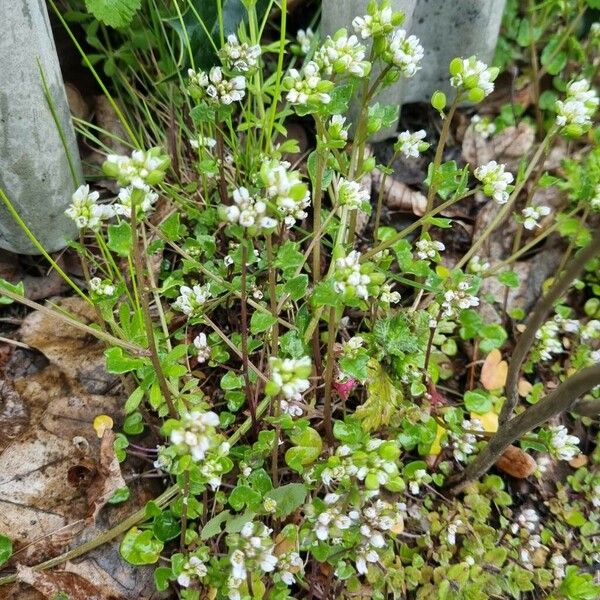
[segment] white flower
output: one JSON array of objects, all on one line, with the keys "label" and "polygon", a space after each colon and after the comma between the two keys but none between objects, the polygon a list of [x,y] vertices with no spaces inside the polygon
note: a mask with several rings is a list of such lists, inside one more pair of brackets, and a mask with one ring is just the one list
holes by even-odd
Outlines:
[{"label": "white flower", "polygon": [[198,556],[191,556],[184,564],[182,572],[178,575],[177,580],[179,585],[186,588],[190,586],[193,578],[201,579],[207,575],[207,568],[203,561]]},{"label": "white flower", "polygon": [[363,39],[376,35],[381,35],[389,33],[392,31],[396,22],[395,16],[390,6],[385,6],[383,9],[375,8],[372,14],[368,14],[361,17],[355,17],[352,24],[356,32],[360,34]]},{"label": "white flower", "polygon": [[549,320],[542,325],[535,333],[535,337],[539,340],[537,350],[541,359],[547,361],[551,360],[554,354],[558,354],[563,352],[563,347],[559,337],[560,329],[558,322],[554,320]]},{"label": "white flower", "polygon": [[138,187],[130,186],[120,189],[118,196],[118,201],[113,207],[115,214],[121,215],[127,218],[131,218],[132,196],[135,195],[135,201],[137,208],[136,215],[141,218],[150,213],[154,205],[158,199],[158,194],[151,190],[149,186],[144,184]]},{"label": "white flower", "polygon": [[551,435],[549,446],[550,453],[556,458],[560,460],[571,461],[579,452],[579,439],[575,436],[568,434],[568,430],[562,425],[557,426],[551,426],[548,428]]},{"label": "white flower", "polygon": [[289,73],[284,79],[284,87],[287,91],[286,100],[292,104],[297,105],[305,105],[309,102],[320,104],[327,104],[331,101],[331,97],[328,92],[332,89],[333,84],[321,78],[319,67],[316,62],[310,60],[303,68],[301,72],[296,69],[290,69]]},{"label": "white flower", "polygon": [[410,491],[413,495],[418,495],[420,491],[420,485],[429,483],[432,479],[425,469],[418,469],[413,473],[412,479],[409,483],[409,487]]},{"label": "white flower", "polygon": [[600,183],[598,184],[597,184],[595,188],[595,192],[594,196],[590,201],[591,208],[596,211],[600,211]]},{"label": "white flower", "polygon": [[360,78],[366,77],[369,73],[371,68],[371,64],[365,60],[366,50],[365,46],[359,42],[357,37],[353,35],[348,36],[346,29],[341,29],[332,37],[328,36],[320,49],[314,56],[314,60],[319,66],[325,74],[330,75],[334,73],[341,74],[349,73]]},{"label": "white flower", "polygon": [[228,221],[232,223],[237,223],[247,228],[252,228],[258,230],[264,229],[265,230],[273,229],[277,223],[274,219],[266,215],[267,206],[264,201],[253,198],[247,188],[241,187],[233,190],[233,199],[235,204],[221,207],[222,216]]},{"label": "white flower", "polygon": [[218,415],[211,411],[204,412],[196,411],[183,414],[180,420],[180,427],[176,427],[171,431],[170,440],[173,444],[180,447],[180,451],[189,453],[194,461],[198,462],[203,460],[208,450],[217,446],[218,440],[215,429],[220,423]]},{"label": "white flower", "polygon": [[490,268],[490,263],[486,261],[482,261],[478,255],[474,255],[469,262],[467,268],[469,272],[475,274],[482,273],[486,271]]},{"label": "white flower", "polygon": [[180,294],[173,305],[174,308],[189,316],[193,315],[198,313],[211,296],[210,289],[210,284],[203,285],[205,286],[195,285],[193,287],[181,286],[179,290]]},{"label": "white flower", "polygon": [[311,48],[315,35],[311,28],[307,28],[306,30],[300,29],[298,30],[296,38],[301,50],[302,54],[307,55]]},{"label": "white flower", "polygon": [[111,282],[107,281],[103,281],[98,277],[92,277],[89,282],[90,289],[95,293],[100,296],[112,296],[115,291],[115,286]]},{"label": "white flower", "polygon": [[360,254],[358,251],[352,250],[348,255],[337,259],[335,265],[334,278],[335,276],[334,288],[339,294],[344,294],[348,291],[353,292],[358,298],[366,300],[370,294],[368,289],[371,282],[371,277],[368,273],[361,271]]},{"label": "white flower", "polygon": [[567,86],[565,101],[557,100],[555,106],[557,113],[556,122],[559,126],[564,127],[571,125],[579,126],[581,128],[587,128],[592,125],[592,118],[598,107],[599,101],[598,96],[595,90],[591,88],[590,83],[586,78],[571,82]]},{"label": "white flower", "polygon": [[120,185],[125,186],[131,185],[135,188],[139,188],[147,190],[147,186],[155,185],[163,179],[170,161],[167,155],[163,154],[160,148],[153,148],[147,151],[141,150],[134,150],[130,156],[118,155],[109,154],[102,167],[104,172],[109,176],[117,179]]},{"label": "white flower", "polygon": [[336,114],[331,117],[328,127],[328,133],[331,139],[335,141],[336,140],[347,141],[348,137],[348,131],[346,128],[346,117],[339,114]]},{"label": "white flower", "polygon": [[471,125],[473,128],[473,130],[480,134],[480,136],[486,139],[493,135],[496,130],[496,126],[490,118],[486,116],[482,117],[476,114],[471,119]]},{"label": "white flower", "polygon": [[522,210],[523,226],[525,229],[532,230],[539,226],[538,222],[541,217],[549,215],[551,211],[550,207],[544,206],[529,206]]},{"label": "white flower", "polygon": [[112,218],[114,215],[113,207],[96,204],[100,194],[96,191],[90,192],[88,185],[82,185],[73,193],[71,205],[65,210],[65,214],[74,220],[79,228],[89,228],[96,231],[100,226],[102,221]]},{"label": "white flower", "polygon": [[379,560],[379,556],[376,551],[367,547],[363,546],[357,551],[355,563],[358,574],[363,575],[367,574],[368,570],[368,566],[367,563],[375,563]]},{"label": "white flower", "polygon": [[389,56],[392,63],[399,68],[402,75],[408,78],[413,77],[420,68],[419,63],[423,58],[424,54],[424,50],[420,43],[419,39],[413,35],[407,36],[407,32],[402,29],[397,29],[391,34],[389,42]]},{"label": "white flower", "polygon": [[[456,432],[450,432],[449,436],[453,440],[452,445],[454,458],[460,462],[466,462],[468,457],[474,453],[476,449],[477,438],[474,434],[466,432],[454,433]],[[463,430],[484,431],[480,421],[476,419],[469,420],[464,420],[461,425]]]},{"label": "white flower", "polygon": [[401,296],[399,292],[391,290],[391,284],[386,284],[381,287],[381,292],[379,297],[380,301],[384,303],[395,304],[399,303],[401,299]]},{"label": "white flower", "polygon": [[450,67],[452,76],[450,82],[451,86],[468,90],[480,89],[486,97],[494,90],[494,80],[498,74],[498,69],[489,67],[473,55],[467,59],[454,59],[451,63]]},{"label": "white flower", "polygon": [[439,258],[439,254],[438,253],[445,250],[445,246],[442,242],[425,239],[419,239],[415,244],[417,248],[416,257],[419,259],[423,260]]},{"label": "white flower", "polygon": [[425,129],[414,132],[406,131],[402,132],[398,135],[398,139],[394,147],[395,151],[403,154],[407,158],[414,157],[418,157],[422,151],[424,151],[429,145],[423,141],[426,135]]},{"label": "white flower", "polygon": [[[296,359],[289,358],[283,359],[276,357],[270,357],[269,362],[271,370],[271,378],[267,387],[267,394],[272,395],[280,394],[287,400],[300,401],[304,392],[310,387],[310,382],[308,378],[312,370],[312,362],[309,356],[306,356]],[[289,408],[288,404],[285,408]]]},{"label": "white flower", "polygon": [[229,560],[232,568],[231,575],[234,579],[245,579],[247,572],[259,569],[266,573],[274,570],[278,562],[277,557],[273,554],[274,546],[271,536],[272,530],[258,522],[248,522],[242,528],[239,534],[232,534],[228,543],[235,546],[229,557]]},{"label": "white flower", "polygon": [[305,219],[308,215],[305,209],[310,206],[311,195],[307,185],[301,181],[301,172],[288,170],[289,165],[286,161],[271,160],[263,163],[260,172],[261,180],[266,189],[266,197],[274,202],[287,228],[291,227],[299,220]]},{"label": "white flower", "polygon": [[187,71],[190,78],[190,92],[194,95],[200,97],[205,97],[213,103],[227,105],[240,101],[244,98],[246,87],[246,80],[244,76],[239,75],[228,79],[224,78],[221,68],[217,66],[210,69],[208,75],[204,72],[197,73],[192,70]]},{"label": "white flower", "polygon": [[292,551],[278,557],[278,571],[282,581],[289,586],[294,584],[296,575],[304,573],[304,564],[300,556],[297,552]]},{"label": "white flower", "polygon": [[199,135],[194,139],[190,139],[189,142],[191,147],[195,149],[206,148],[211,149],[215,147],[217,142],[214,138],[207,136]]},{"label": "white flower", "polygon": [[247,72],[257,67],[259,59],[261,55],[261,49],[259,45],[250,45],[245,42],[241,44],[235,34],[231,34],[227,37],[227,41],[219,53],[221,59],[228,64],[230,68],[241,72]]},{"label": "white flower", "polygon": [[210,358],[211,350],[209,343],[208,345],[207,337],[205,333],[202,332],[196,336],[193,341],[193,345],[198,349],[197,360],[199,363],[203,363]]},{"label": "white flower", "polygon": [[492,160],[486,164],[476,168],[474,172],[475,177],[483,183],[483,192],[499,204],[505,204],[509,198],[509,186],[514,179],[513,175],[509,172],[505,172],[505,165]]},{"label": "white flower", "polygon": [[359,209],[365,212],[365,209],[369,210],[370,192],[355,181],[350,181],[344,178],[340,178],[338,185],[338,199],[341,206],[346,206],[351,210]]}]

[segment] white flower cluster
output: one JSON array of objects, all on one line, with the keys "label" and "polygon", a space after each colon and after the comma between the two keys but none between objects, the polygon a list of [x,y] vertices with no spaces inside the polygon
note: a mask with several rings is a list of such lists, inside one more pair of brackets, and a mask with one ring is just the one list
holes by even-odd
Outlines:
[{"label": "white flower cluster", "polygon": [[495,133],[496,129],[496,125],[489,117],[485,116],[481,116],[476,114],[472,116],[471,121],[471,125],[474,131],[478,133],[482,138],[487,139]]},{"label": "white flower cluster", "polygon": [[392,32],[397,23],[396,16],[387,2],[380,9],[376,9],[361,17],[354,17],[352,24],[356,32],[360,34],[363,39],[379,35],[385,35]]},{"label": "white flower cluster", "polygon": [[246,90],[246,81],[245,77],[241,75],[235,76],[230,79],[225,78],[221,67],[216,66],[211,68],[208,74],[204,71],[196,72],[192,69],[188,69],[188,75],[190,82],[189,88],[192,96],[198,98],[205,97],[210,101],[216,104],[221,104],[226,106],[242,100],[245,96]]},{"label": "white flower cluster", "polygon": [[337,142],[339,146],[343,147],[348,139],[348,131],[346,127],[346,117],[339,114],[331,116],[327,131],[330,141]]},{"label": "white flower cluster", "polygon": [[152,148],[148,151],[138,150],[134,150],[130,156],[109,154],[102,167],[105,174],[117,180],[120,185],[125,186],[130,185],[136,188],[147,189],[147,186],[152,186],[157,184],[163,179],[170,162],[170,160],[167,155],[163,154],[160,148]]},{"label": "white flower cluster", "polygon": [[171,443],[175,445],[179,453],[184,454],[189,453],[194,461],[198,462],[204,460],[207,451],[218,446],[219,441],[219,437],[215,429],[220,423],[218,415],[211,411],[204,412],[194,411],[193,412],[182,415],[179,425],[172,430],[170,436]]},{"label": "white flower cluster", "polygon": [[312,363],[310,357],[306,356],[296,359],[289,358],[283,359],[276,357],[270,357],[269,362],[271,373],[271,377],[265,389],[266,393],[271,396],[281,394],[283,398],[280,402],[280,406],[283,412],[296,416],[300,416],[303,412],[301,407],[297,404],[302,398],[302,394],[311,387],[309,379],[312,369]]},{"label": "white flower cluster", "polygon": [[104,281],[97,277],[92,277],[89,282],[90,290],[99,296],[112,296],[115,292],[115,286],[109,281]]},{"label": "white flower cluster", "polygon": [[536,550],[541,547],[541,538],[538,532],[540,521],[539,515],[535,509],[529,508],[523,508],[517,515],[510,527],[511,531],[514,535],[519,535],[520,541],[519,557],[526,568],[532,569],[532,557]]},{"label": "white flower cluster", "polygon": [[342,355],[345,357],[354,357],[359,350],[364,346],[364,339],[360,336],[354,336],[342,344]]},{"label": "white flower cluster", "polygon": [[305,30],[301,29],[298,30],[296,38],[302,54],[307,55],[310,51],[315,35],[312,29],[310,27]]},{"label": "white flower cluster", "polygon": [[469,93],[469,99],[476,102],[480,101],[494,90],[494,82],[499,72],[498,68],[490,67],[475,57],[476,56],[472,56],[466,59],[454,58],[450,64],[450,72],[451,76],[450,83],[452,87],[464,90]]},{"label": "white flower cluster", "polygon": [[434,260],[439,260],[439,252],[444,251],[446,246],[442,242],[425,239],[418,240],[415,244],[418,250],[415,254],[418,259],[425,260],[429,259]]},{"label": "white flower cluster", "polygon": [[197,556],[190,556],[190,558],[184,563],[182,572],[177,576],[177,582],[180,586],[185,588],[189,587],[194,579],[201,579],[207,575],[207,568],[204,562]]},{"label": "white flower cluster", "polygon": [[239,535],[235,534],[228,536],[228,542],[234,548],[229,557],[231,568],[231,574],[234,579],[245,581],[248,572],[252,573],[259,570],[265,573],[274,571],[278,561],[274,553],[275,546],[271,537],[272,530],[259,522],[248,522],[242,528]]},{"label": "white flower cluster", "polygon": [[395,151],[402,154],[407,158],[415,158],[419,157],[420,153],[423,152],[429,148],[429,144],[423,141],[426,136],[425,130],[420,130],[415,132],[405,131],[400,133],[394,147]]},{"label": "white flower cluster", "polygon": [[333,86],[332,82],[322,79],[319,66],[316,62],[310,61],[304,65],[302,72],[295,69],[290,69],[283,81],[284,88],[287,92],[286,98],[288,102],[294,105],[307,105],[309,102],[317,104],[329,104],[331,100],[330,92]]},{"label": "white flower cluster", "polygon": [[[451,432],[450,431],[449,436],[452,441],[452,449],[454,458],[460,462],[466,462],[468,457],[474,453],[476,449],[477,439],[476,435],[467,431],[459,433]],[[485,431],[481,423],[478,419],[473,419],[471,420],[464,420],[461,425],[463,430],[476,431]]]},{"label": "white flower cluster", "polygon": [[400,293],[396,291],[392,291],[392,287],[391,284],[386,284],[381,287],[381,292],[379,298],[382,303],[395,304],[399,303],[401,299]]},{"label": "white flower cluster", "polygon": [[198,314],[202,309],[204,305],[211,297],[210,284],[202,285],[194,285],[193,287],[185,286],[180,286],[179,294],[180,294],[173,305],[173,307],[188,316],[192,316]]},{"label": "white flower cluster", "polygon": [[291,551],[278,556],[278,562],[277,566],[279,575],[281,579],[286,585],[290,586],[294,584],[296,580],[296,576],[304,573],[304,563],[298,552]]},{"label": "white flower cluster", "polygon": [[510,185],[514,179],[513,175],[509,172],[505,171],[505,165],[492,160],[486,164],[477,167],[474,172],[475,177],[483,183],[483,193],[499,204],[505,204],[509,198]]},{"label": "white flower cluster", "polygon": [[590,320],[581,327],[580,336],[582,342],[584,343],[599,339],[600,339],[600,320],[594,319]]},{"label": "white flower cluster", "polygon": [[457,533],[460,533],[463,526],[463,522],[460,518],[456,518],[450,523],[449,523],[446,529],[446,543],[451,546],[454,546],[456,543],[456,537]]},{"label": "white flower cluster", "polygon": [[94,230],[98,229],[103,221],[111,218],[115,215],[111,206],[98,204],[99,195],[98,191],[90,192],[88,185],[82,185],[73,193],[71,205],[66,209],[65,214],[74,220],[79,229],[88,228]]},{"label": "white flower cluster", "polygon": [[328,36],[314,57],[314,61],[318,64],[323,73],[327,75],[338,74],[349,74],[360,78],[364,78],[370,73],[371,67],[371,63],[365,59],[366,49],[364,45],[360,43],[356,35],[348,36],[347,29],[340,29],[335,33],[333,37]]},{"label": "white flower cluster", "polygon": [[368,299],[375,291],[371,286],[376,284],[379,293],[378,285],[383,282],[378,280],[377,274],[373,273],[371,267],[366,263],[361,265],[360,260],[361,255],[358,251],[352,250],[347,256],[338,258],[335,262],[334,279],[334,288],[338,293],[343,294],[347,300],[356,297],[363,300]]},{"label": "white flower cluster", "polygon": [[219,55],[221,59],[230,69],[242,72],[247,72],[253,70],[258,66],[258,62],[261,55],[261,49],[259,45],[250,45],[245,42],[241,43],[235,34],[231,34],[227,37],[227,41],[220,51]]},{"label": "white flower cluster", "polygon": [[478,306],[479,304],[479,299],[475,296],[468,292],[470,285],[468,281],[464,280],[458,283],[454,289],[450,289],[445,292],[443,296],[442,307],[442,317],[444,318],[453,316],[459,311]]},{"label": "white flower cluster", "polygon": [[341,177],[338,183],[338,199],[341,206],[346,206],[351,210],[361,210],[366,213],[370,208],[369,202],[370,200],[370,191],[361,186],[359,182],[355,181],[351,181]]},{"label": "white flower cluster", "polygon": [[358,510],[354,509],[346,511],[341,503],[339,503],[340,495],[335,493],[330,493],[325,496],[324,501],[327,508],[318,515],[314,527],[315,534],[318,540],[325,541],[331,538],[339,538],[342,531],[348,529],[359,520],[360,514]]},{"label": "white flower cluster", "polygon": [[267,207],[266,203],[262,200],[253,198],[247,188],[243,187],[239,187],[233,191],[233,196],[234,204],[229,206],[221,206],[220,210],[223,217],[231,223],[235,223],[254,231],[273,229],[277,224],[276,220],[266,215]]},{"label": "white flower cluster", "polygon": [[420,485],[428,484],[432,481],[432,477],[428,474],[426,470],[422,469],[417,469],[412,476],[411,480],[409,483],[409,489],[412,495],[418,495],[420,492]]},{"label": "white flower cluster", "polygon": [[555,579],[554,583],[558,586],[566,574],[565,569],[567,562],[566,558],[560,553],[556,553],[552,555],[549,561],[551,568],[552,566],[553,575]]},{"label": "white flower cluster", "polygon": [[483,273],[489,269],[491,265],[488,261],[482,260],[480,256],[476,255],[471,258],[468,264],[468,272],[475,274]]},{"label": "white flower cluster", "polygon": [[557,426],[551,426],[547,429],[550,433],[549,450],[550,454],[559,460],[569,461],[579,454],[579,438],[569,434],[565,426],[561,425]]},{"label": "white flower cluster", "polygon": [[563,345],[559,338],[560,330],[559,323],[555,320],[546,321],[536,332],[535,336],[538,341],[537,347],[536,349],[539,354],[541,360],[550,361],[554,354],[558,354],[563,352]]},{"label": "white flower cluster", "polygon": [[310,206],[311,196],[307,185],[301,181],[301,172],[289,170],[289,163],[285,161],[272,160],[265,162],[261,168],[260,175],[266,190],[266,195],[276,206],[287,228],[291,228],[296,222],[305,219],[308,215],[305,209]]},{"label": "white flower cluster", "polygon": [[132,204],[134,200],[137,209],[136,216],[141,218],[151,212],[159,196],[147,185],[136,187],[132,185],[122,188],[119,192],[116,203],[113,206],[114,213],[123,216],[127,218],[131,218],[131,212]]},{"label": "white flower cluster", "polygon": [[419,64],[424,56],[424,50],[418,38],[414,35],[408,35],[406,31],[402,29],[397,29],[390,35],[388,49],[388,55],[392,64],[398,68],[403,76],[407,78],[413,77],[417,72],[421,68]]},{"label": "white flower cluster", "polygon": [[368,490],[378,490],[380,486],[387,486],[392,485],[394,489],[403,487],[398,468],[397,461],[399,454],[399,448],[392,442],[385,442],[381,439],[373,438],[366,443],[358,452],[360,458],[355,462],[353,449],[346,445],[339,446],[336,450],[335,455],[328,459],[326,468],[323,469],[320,476],[323,483],[328,487],[341,482],[347,482],[354,477],[365,485]]},{"label": "white flower cluster", "polygon": [[193,341],[193,344],[197,350],[197,360],[199,363],[203,363],[210,358],[211,353],[211,349],[209,344],[205,333],[202,332],[196,336]]},{"label": "white flower cluster", "polygon": [[227,456],[230,450],[230,444],[227,442],[222,442],[216,449],[206,456],[199,470],[203,480],[210,486],[213,491],[217,490],[221,484],[222,477],[231,464]]},{"label": "white flower cluster", "polygon": [[565,101],[557,100],[555,106],[557,114],[556,123],[562,127],[567,127],[571,126],[573,133],[577,134],[581,133],[592,125],[592,118],[598,107],[599,103],[599,99],[595,90],[591,88],[590,82],[586,78],[571,82],[567,86]]},{"label": "white flower cluster", "polygon": [[214,148],[217,142],[214,138],[207,136],[199,135],[195,138],[189,140],[190,146],[194,149],[198,150],[202,148],[206,148],[210,150]]},{"label": "white flower cluster", "polygon": [[548,206],[540,205],[534,206],[529,206],[522,210],[521,214],[523,218],[523,227],[528,230],[532,230],[539,226],[538,222],[541,218],[550,214],[551,210]]}]

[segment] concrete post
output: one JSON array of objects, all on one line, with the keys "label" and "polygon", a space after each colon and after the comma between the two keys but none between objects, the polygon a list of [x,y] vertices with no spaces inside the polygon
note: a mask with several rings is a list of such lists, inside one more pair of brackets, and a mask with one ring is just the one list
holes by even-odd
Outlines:
[{"label": "concrete post", "polygon": [[[41,0],[0,0],[0,12],[3,24],[3,34],[0,38],[0,186],[22,218],[48,252],[63,249],[76,232],[74,224],[64,213],[73,192],[82,180],[80,160],[45,2]],[[13,252],[29,254],[38,253],[0,201],[0,247]],[[65,139],[64,145],[45,96],[40,70],[41,68]],[[67,151],[71,158],[74,174],[67,159]]]},{"label": "concrete post", "polygon": [[[411,79],[400,81],[386,90],[379,98],[380,103],[401,105],[405,102],[427,102],[436,88],[450,93],[448,66],[452,58],[475,55],[489,65],[493,58],[506,0],[393,0],[393,9],[404,11],[407,18],[402,27],[419,38],[425,52],[420,71]],[[322,36],[330,35],[341,27],[350,28],[353,17],[365,15],[368,0],[323,0]],[[392,136],[395,129],[380,133],[377,139]]]}]

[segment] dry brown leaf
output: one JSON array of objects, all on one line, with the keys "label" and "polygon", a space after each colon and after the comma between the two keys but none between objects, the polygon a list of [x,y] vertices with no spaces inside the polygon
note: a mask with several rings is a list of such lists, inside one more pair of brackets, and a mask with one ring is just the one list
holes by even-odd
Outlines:
[{"label": "dry brown leaf", "polygon": [[584,454],[579,454],[570,461],[569,460],[569,465],[573,468],[577,469],[584,466],[588,463],[588,456]]},{"label": "dry brown leaf", "polygon": [[511,445],[506,449],[501,457],[495,463],[496,467],[511,476],[518,479],[523,479],[528,477],[533,474],[537,467],[536,461],[528,454],[518,447]]},{"label": "dry brown leaf", "polygon": [[87,498],[89,511],[86,519],[87,523],[94,522],[99,512],[107,503],[117,490],[126,487],[126,483],[122,476],[119,462],[115,454],[113,446],[115,435],[111,429],[105,429],[100,444],[100,452],[98,468],[95,478],[87,490]]},{"label": "dry brown leaf", "polygon": [[427,205],[427,199],[422,193],[412,189],[402,182],[388,176],[383,180],[383,174],[380,170],[376,169],[372,172],[374,188],[378,194],[382,183],[383,182],[384,188],[384,202],[390,209],[400,211],[411,212],[418,216],[422,216],[425,213]]},{"label": "dry brown leaf", "polygon": [[529,124],[522,122],[517,126],[507,127],[498,134],[488,139],[483,138],[473,127],[468,128],[463,139],[462,150],[463,157],[473,168],[493,160],[506,164],[508,170],[513,171],[517,168],[519,161],[527,155],[533,146],[535,139],[535,132]]},{"label": "dry brown leaf", "polygon": [[77,574],[71,572],[61,571],[44,572],[42,571],[35,571],[29,567],[22,565],[17,565],[17,580],[32,586],[42,594],[44,598],[52,599],[57,595],[61,593],[65,594],[70,600],[125,600],[125,597],[114,593],[110,590],[101,589]]},{"label": "dry brown leaf", "polygon": [[481,370],[480,381],[486,390],[495,390],[502,389],[506,382],[508,367],[508,363],[502,359],[501,352],[497,349],[493,349],[486,357]]},{"label": "dry brown leaf", "polygon": [[522,397],[524,398],[528,396],[533,386],[530,382],[523,378],[521,378],[518,383],[518,394]]},{"label": "dry brown leaf", "polygon": [[94,98],[96,123],[101,130],[105,130],[109,134],[100,133],[99,135],[101,142],[111,149],[114,154],[130,154],[130,149],[124,142],[129,138],[118,116],[113,107],[105,95],[99,95]]},{"label": "dry brown leaf", "polygon": [[78,119],[87,120],[90,115],[90,108],[77,87],[71,83],[67,82],[65,84],[65,89],[68,103],[71,114]]}]

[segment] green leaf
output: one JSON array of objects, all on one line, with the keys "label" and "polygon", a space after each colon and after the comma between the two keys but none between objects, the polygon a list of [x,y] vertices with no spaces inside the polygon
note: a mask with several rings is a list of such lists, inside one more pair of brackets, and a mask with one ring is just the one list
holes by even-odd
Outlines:
[{"label": "green leaf", "polygon": [[3,535],[0,535],[0,566],[8,561],[12,554],[13,548],[11,539]]},{"label": "green leaf", "polygon": [[541,54],[541,62],[550,75],[556,75],[567,65],[568,56],[566,52],[558,49],[561,43],[561,38],[558,34],[552,37],[544,48]]},{"label": "green leaf", "polygon": [[233,489],[229,495],[228,501],[233,510],[240,511],[246,506],[249,508],[257,508],[262,500],[261,495],[250,487],[246,485],[238,485]]},{"label": "green leaf", "polygon": [[508,287],[513,288],[519,288],[519,278],[517,273],[513,271],[506,271],[501,273],[497,276],[497,280],[502,284]]},{"label": "green leaf", "polygon": [[172,570],[167,567],[157,567],[154,572],[154,580],[156,588],[159,592],[166,591],[172,578]]},{"label": "green leaf", "polygon": [[144,391],[141,387],[137,387],[130,395],[125,403],[124,409],[126,414],[130,414],[132,412],[137,409],[142,400],[144,395]]},{"label": "green leaf", "polygon": [[265,497],[274,500],[277,504],[275,514],[280,517],[285,517],[292,513],[304,503],[308,491],[305,485],[300,483],[292,483],[276,488],[268,492]]},{"label": "green leaf", "polygon": [[459,332],[461,338],[466,340],[471,339],[477,336],[483,324],[482,317],[475,311],[471,309],[461,311],[459,315],[459,321],[462,326]]},{"label": "green leaf", "polygon": [[272,315],[272,314],[260,311],[255,311],[252,315],[250,323],[250,330],[253,335],[266,331],[272,327],[277,321],[277,318]]},{"label": "green leaf", "polygon": [[331,277],[321,282],[314,289],[311,299],[314,306],[319,307],[327,306],[336,307],[340,304],[341,300],[340,294],[335,289],[334,285],[335,283]]},{"label": "green leaf", "polygon": [[104,24],[116,28],[126,27],[132,20],[135,14],[141,8],[141,0],[85,0],[85,4],[87,9],[93,16]]},{"label": "green leaf", "polygon": [[244,381],[242,376],[237,374],[233,371],[227,371],[221,379],[220,384],[221,389],[225,390],[229,390],[240,389],[244,385]]},{"label": "green leaf", "polygon": [[483,390],[478,389],[478,390],[467,391],[464,395],[464,403],[467,410],[480,414],[488,413],[492,409],[493,401],[490,395]]},{"label": "green leaf", "polygon": [[301,274],[288,280],[284,287],[285,292],[288,293],[293,301],[297,301],[304,297],[305,297],[308,284],[308,275],[304,274]]},{"label": "green leaf", "polygon": [[160,228],[168,240],[173,241],[177,240],[179,238],[181,229],[180,218],[179,212],[174,212],[161,224]]},{"label": "green leaf", "polygon": [[163,547],[163,543],[155,538],[151,530],[141,530],[136,527],[132,527],[126,534],[121,543],[119,551],[122,557],[131,564],[136,565],[140,565],[153,564],[157,562]]},{"label": "green leaf", "polygon": [[275,260],[275,266],[282,271],[285,277],[293,277],[298,268],[304,263],[304,254],[298,250],[298,243],[287,241],[279,248]]},{"label": "green leaf", "polygon": [[344,357],[339,360],[339,367],[345,374],[363,383],[368,377],[368,371],[367,367],[370,357],[366,351],[362,351],[353,357]]},{"label": "green leaf", "polygon": [[428,330],[424,317],[424,313],[414,313],[411,315],[399,312],[396,316],[386,319],[382,319],[376,322],[373,331],[374,338],[377,342],[384,349],[386,353],[392,356],[403,356],[407,353],[415,353],[420,350],[424,350],[427,342]]},{"label": "green leaf", "polygon": [[106,359],[106,367],[108,372],[114,374],[120,374],[129,372],[135,370],[144,366],[145,362],[143,359],[138,358],[134,358],[125,354],[122,348],[118,347],[113,347],[106,350],[104,354]]},{"label": "green leaf", "polygon": [[500,348],[506,340],[508,336],[504,328],[497,324],[489,324],[481,327],[479,334],[483,340],[480,343],[480,348],[483,352],[487,353],[496,348]]},{"label": "green leaf", "polygon": [[221,532],[221,525],[229,518],[231,514],[229,510],[226,510],[221,512],[207,522],[202,529],[200,533],[200,537],[202,540],[206,540],[217,535]]},{"label": "green leaf", "polygon": [[585,573],[579,572],[577,566],[566,566],[566,575],[561,584],[560,591],[568,600],[596,600],[600,595],[600,586],[594,583],[592,575]]},{"label": "green leaf", "polygon": [[155,517],[153,524],[152,530],[156,538],[161,541],[164,542],[178,537],[181,531],[181,524],[180,519],[173,514],[170,510],[165,510]]},{"label": "green leaf", "polygon": [[109,504],[119,504],[129,499],[130,495],[130,490],[127,486],[116,489],[113,494],[108,501]]},{"label": "green leaf", "polygon": [[120,256],[130,256],[132,245],[132,234],[130,225],[127,221],[123,221],[118,224],[113,224],[108,226],[108,240],[107,245],[109,248]]},{"label": "green leaf", "polygon": [[291,330],[280,337],[279,343],[280,349],[283,354],[288,355],[292,358],[298,358],[306,354],[304,345],[297,331]]},{"label": "green leaf", "polygon": [[6,305],[11,304],[15,301],[5,296],[2,296],[2,289],[9,291],[20,296],[24,296],[25,294],[24,284],[22,281],[16,284],[12,284],[5,280],[0,278],[0,305]]},{"label": "green leaf", "polygon": [[367,431],[374,431],[385,425],[389,424],[392,415],[397,409],[402,398],[400,391],[394,386],[390,378],[383,368],[381,364],[374,359],[370,359],[368,366],[369,374],[367,382],[367,398],[365,402],[357,408],[354,415],[356,419],[360,421],[363,427]]},{"label": "green leaf", "polygon": [[[313,187],[316,187],[315,183],[317,174],[317,152],[313,151],[309,156],[307,160],[307,168]],[[325,167],[323,173],[321,182],[321,186],[322,190],[327,190],[327,189],[331,183],[333,176],[333,170]]]},{"label": "green leaf", "polygon": [[300,473],[304,472],[304,467],[314,462],[320,455],[322,448],[322,440],[318,432],[310,427],[308,427],[299,432],[294,432],[290,435],[290,439],[295,445],[287,450],[285,454],[285,461],[288,466]]}]

